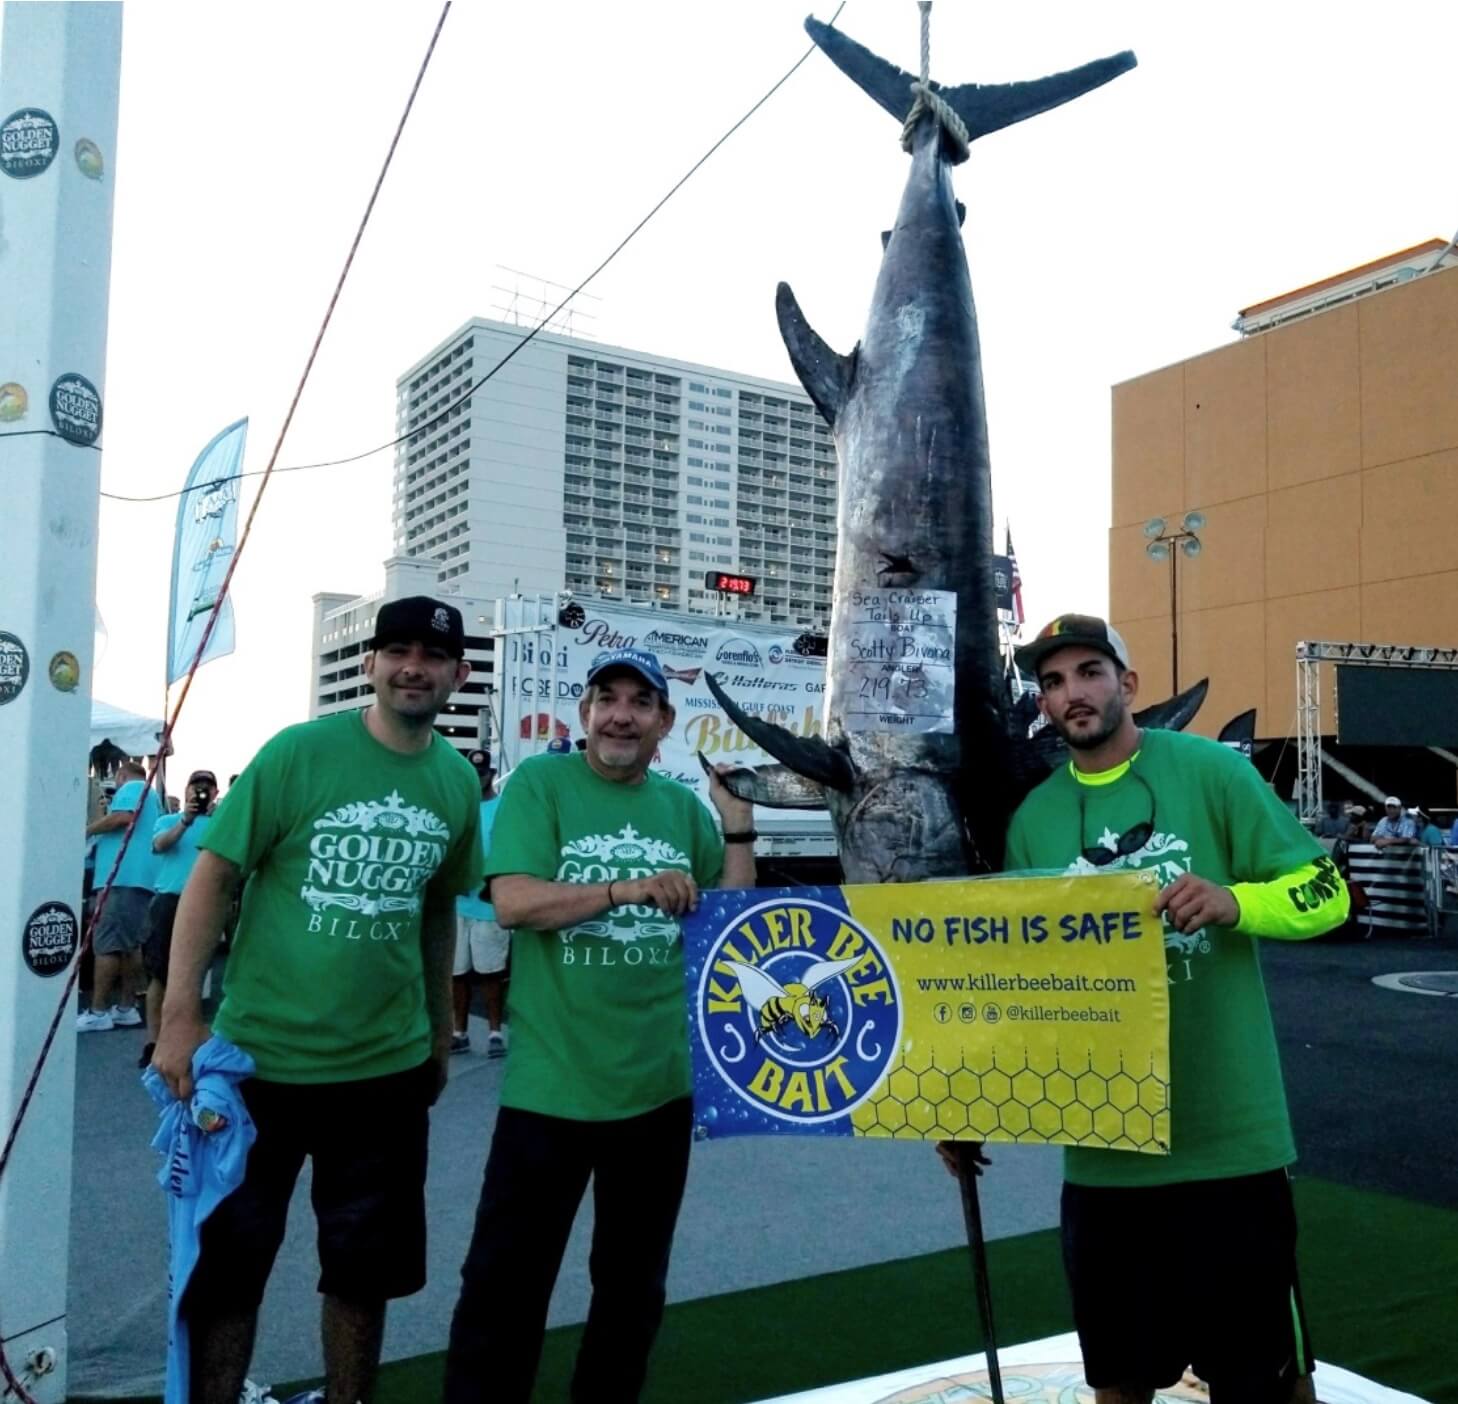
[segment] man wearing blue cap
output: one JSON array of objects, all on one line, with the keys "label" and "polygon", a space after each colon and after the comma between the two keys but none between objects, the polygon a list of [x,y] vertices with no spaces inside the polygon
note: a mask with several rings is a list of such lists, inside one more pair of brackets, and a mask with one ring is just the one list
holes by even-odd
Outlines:
[{"label": "man wearing blue cap", "polygon": [[519,764],[503,793],[486,870],[499,921],[514,929],[509,1012],[514,1042],[450,1339],[445,1397],[448,1403],[528,1401],[536,1374],[547,1310],[570,1229],[590,1177],[594,1180],[593,1295],[572,1385],[572,1399],[636,1400],[663,1311],[669,1253],[686,1176],[691,1130],[690,1068],[678,918],[698,905],[700,888],[754,885],[752,809],[711,776],[709,795],[723,832],[688,787],[649,768],[676,719],[663,672],[653,653],[627,647],[596,656],[578,710],[587,745],[578,753],[533,757]]}]

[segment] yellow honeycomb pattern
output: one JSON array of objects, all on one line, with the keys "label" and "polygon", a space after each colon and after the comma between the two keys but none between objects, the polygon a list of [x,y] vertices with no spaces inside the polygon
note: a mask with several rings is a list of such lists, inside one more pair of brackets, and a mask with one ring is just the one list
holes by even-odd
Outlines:
[{"label": "yellow honeycomb pattern", "polygon": [[954,1067],[939,1062],[934,1049],[911,1050],[900,1054],[879,1088],[852,1112],[852,1123],[860,1136],[920,1140],[977,1139],[1149,1151],[1167,1151],[1160,1119],[1169,1106],[1168,1082],[1151,1067],[1140,1075],[1119,1066],[1096,1068],[1090,1055],[1082,1067],[1064,1067],[1056,1053],[1045,1067],[1023,1055],[1019,1066],[1000,1065],[995,1054],[987,1067],[970,1066],[959,1049]]}]

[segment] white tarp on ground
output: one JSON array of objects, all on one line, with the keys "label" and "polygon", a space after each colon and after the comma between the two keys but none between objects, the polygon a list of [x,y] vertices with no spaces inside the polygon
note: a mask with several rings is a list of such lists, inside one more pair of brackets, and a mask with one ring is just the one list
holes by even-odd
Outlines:
[{"label": "white tarp on ground", "polygon": [[[899,1404],[951,1404],[955,1401],[985,1400],[992,1396],[985,1382],[986,1359],[982,1353],[862,1380],[781,1397],[761,1404],[876,1404],[893,1399]],[[1069,1399],[1092,1400],[1079,1366],[1080,1354],[1076,1333],[1001,1348],[999,1361],[1005,1398],[1022,1404]],[[1416,1396],[1388,1389],[1349,1371],[1317,1361],[1314,1378],[1320,1404],[1426,1404]],[[1209,1397],[1188,1387],[1157,1393],[1156,1401],[1180,1401]]]},{"label": "white tarp on ground", "polygon": [[90,747],[94,748],[104,741],[109,741],[119,749],[132,757],[155,754],[164,724],[162,720],[133,713],[106,703],[98,699],[92,699]]}]

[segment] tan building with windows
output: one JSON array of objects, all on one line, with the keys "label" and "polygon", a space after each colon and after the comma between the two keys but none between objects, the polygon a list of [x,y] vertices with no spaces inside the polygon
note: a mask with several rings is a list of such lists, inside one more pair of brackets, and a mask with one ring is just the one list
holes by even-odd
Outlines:
[{"label": "tan building with windows", "polygon": [[[1458,646],[1458,256],[1439,239],[1245,310],[1235,324],[1240,341],[1118,385],[1113,390],[1112,522],[1109,541],[1111,621],[1124,633],[1139,668],[1146,703],[1167,697],[1171,684],[1171,564],[1149,559],[1145,524],[1158,516],[1175,532],[1188,512],[1204,514],[1198,556],[1173,553],[1177,573],[1179,681],[1182,687],[1208,675],[1211,692],[1194,729],[1210,735],[1246,708],[1257,708],[1257,737],[1282,738],[1295,733],[1298,640]],[[1323,732],[1333,732],[1330,680],[1322,679]]]}]

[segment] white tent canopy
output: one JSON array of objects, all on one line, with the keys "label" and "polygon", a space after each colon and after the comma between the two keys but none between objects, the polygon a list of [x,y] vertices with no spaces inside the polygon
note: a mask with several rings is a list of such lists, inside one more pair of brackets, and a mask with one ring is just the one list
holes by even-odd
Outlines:
[{"label": "white tent canopy", "polygon": [[133,713],[106,703],[98,699],[92,699],[90,747],[93,749],[104,741],[109,741],[121,751],[132,756],[149,756],[155,754],[164,724],[161,719]]}]

